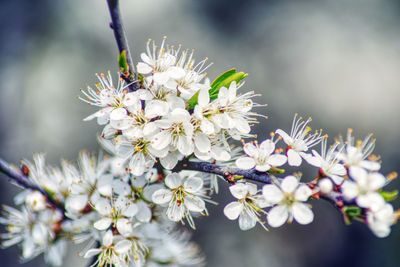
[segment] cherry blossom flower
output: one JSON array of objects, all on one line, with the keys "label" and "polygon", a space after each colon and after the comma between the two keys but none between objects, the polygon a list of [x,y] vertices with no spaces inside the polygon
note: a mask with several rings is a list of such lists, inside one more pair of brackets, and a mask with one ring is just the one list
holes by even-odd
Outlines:
[{"label": "cherry blossom flower", "polygon": [[276,133],[280,135],[283,139],[283,140],[287,145],[286,153],[288,158],[288,164],[292,166],[300,166],[303,157],[305,158],[307,150],[321,141],[323,137],[321,131],[318,131],[313,134],[309,134],[311,128],[307,124],[312,121],[310,117],[307,121],[303,121],[301,116],[297,120],[297,112],[293,120],[291,132],[290,135],[280,129],[276,130]]},{"label": "cherry blossom flower", "polygon": [[249,156],[241,157],[236,160],[236,164],[239,168],[244,169],[248,169],[255,168],[257,171],[264,172],[268,171],[272,166],[280,166],[286,163],[287,159],[286,156],[279,154],[273,154],[275,150],[275,144],[277,143],[269,139],[264,141],[260,144],[256,143],[255,144],[251,143],[245,143],[243,147],[244,152]]},{"label": "cherry blossom flower", "polygon": [[161,85],[165,85],[170,79],[180,79],[185,75],[185,71],[181,67],[177,67],[176,64],[177,59],[176,57],[177,51],[175,51],[171,48],[167,46],[165,48],[165,42],[166,38],[165,36],[159,49],[155,44],[153,40],[152,45],[152,50],[150,46],[151,40],[148,41],[147,46],[147,53],[142,53],[141,58],[143,62],[139,62],[137,65],[137,69],[139,73],[143,74],[148,75],[157,83]]},{"label": "cherry blossom flower", "polygon": [[110,71],[106,77],[104,74],[96,75],[100,82],[94,86],[97,87],[94,89],[88,86],[87,91],[81,90],[85,97],[79,97],[79,99],[91,105],[97,106],[102,108],[100,110],[84,119],[84,121],[91,120],[97,118],[98,124],[103,125],[109,122],[109,117],[111,113],[115,108],[119,107],[121,103],[126,92],[127,85],[124,80],[120,78],[116,86],[113,85],[112,77]]},{"label": "cherry blossom flower", "polygon": [[367,135],[364,140],[358,140],[355,144],[354,139],[352,134],[353,130],[348,128],[347,136],[347,140],[345,141],[342,140],[342,144],[344,148],[342,152],[338,154],[338,159],[342,161],[347,167],[351,169],[356,168],[364,168],[370,171],[378,171],[380,168],[380,163],[376,161],[368,160],[367,159],[371,154],[375,146],[375,139],[372,139],[372,134]]},{"label": "cherry blossom flower", "polygon": [[374,210],[367,210],[367,223],[369,227],[375,235],[381,238],[387,237],[390,233],[391,232],[391,228],[390,228],[397,220],[399,216],[394,210],[392,205],[388,203],[383,204],[378,210],[372,211]]},{"label": "cherry blossom flower", "polygon": [[131,223],[131,218],[137,214],[138,210],[136,205],[129,199],[123,196],[121,196],[114,200],[113,198],[107,199],[102,199],[98,201],[94,207],[97,212],[102,215],[102,218],[94,223],[94,227],[99,230],[106,230],[112,225],[116,228],[121,235],[126,236],[131,234],[133,229]]},{"label": "cherry blossom flower", "polygon": [[185,216],[189,224],[192,228],[195,228],[191,213],[189,212],[197,212],[206,215],[207,211],[204,200],[205,196],[203,186],[203,180],[198,177],[190,177],[184,180],[181,177],[178,173],[170,173],[165,179],[165,184],[169,189],[160,189],[154,192],[152,199],[155,204],[164,204],[169,203],[166,214],[169,219],[173,221],[181,221]]},{"label": "cherry blossom flower", "polygon": [[323,138],[321,145],[321,155],[313,149],[311,154],[314,156],[309,155],[305,156],[306,161],[311,165],[320,168],[321,175],[328,177],[332,179],[334,183],[338,185],[342,183],[344,179],[343,176],[347,174],[345,167],[339,163],[338,156],[340,152],[335,151],[339,144],[337,143],[330,147],[327,152],[327,138]]},{"label": "cherry blossom flower", "polygon": [[126,239],[121,236],[114,236],[109,229],[103,237],[102,241],[102,245],[98,248],[94,248],[89,250],[85,253],[84,258],[91,258],[97,255],[97,260],[90,267],[99,266],[126,266],[130,261],[129,252],[131,249],[132,243],[130,240]]},{"label": "cherry blossom flower", "polygon": [[268,206],[268,204],[262,196],[257,194],[258,193],[257,186],[254,184],[246,182],[247,183],[237,183],[229,187],[231,194],[239,201],[234,201],[228,204],[224,209],[224,213],[227,218],[231,220],[235,220],[239,218],[239,226],[241,230],[248,230],[254,227],[257,222],[267,230],[263,223],[260,219],[260,214],[264,211],[260,210]]},{"label": "cherry blossom flower", "polygon": [[269,211],[267,217],[268,224],[272,227],[279,227],[287,221],[292,222],[293,218],[300,224],[308,224],[312,222],[314,217],[313,213],[309,206],[305,203],[312,194],[312,190],[307,185],[301,184],[295,176],[286,176],[279,185],[272,184],[270,185],[264,185],[262,191],[264,197],[266,201],[274,205]]},{"label": "cherry blossom flower", "polygon": [[192,140],[193,134],[193,126],[190,122],[190,115],[188,111],[180,108],[175,108],[177,109],[172,110],[168,117],[162,119],[157,121],[157,125],[161,128],[161,131],[152,138],[151,145],[155,150],[162,150],[170,146],[176,149],[181,153],[186,156],[192,154],[194,149],[194,145]]},{"label": "cherry blossom flower", "polygon": [[349,200],[356,199],[357,204],[361,207],[370,208],[375,211],[385,204],[383,197],[377,191],[382,188],[386,183],[386,179],[382,174],[375,172],[369,173],[365,170],[361,168],[354,168],[350,170],[350,176],[352,180],[348,179],[343,183],[342,188],[343,196]]}]

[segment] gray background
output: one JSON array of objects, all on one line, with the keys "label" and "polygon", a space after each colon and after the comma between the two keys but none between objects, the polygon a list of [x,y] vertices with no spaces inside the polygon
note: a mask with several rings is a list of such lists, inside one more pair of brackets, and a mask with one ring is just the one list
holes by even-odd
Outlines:
[{"label": "gray background", "polygon": [[[289,129],[294,112],[313,117],[313,127],[325,129],[332,138],[350,126],[360,138],[372,131],[377,139],[376,153],[382,156],[384,173],[399,169],[399,140],[400,38],[400,6],[398,1],[363,0],[310,1],[168,0],[122,1],[123,15],[134,60],[138,60],[148,38],[159,41],[167,34],[169,43],[196,49],[196,59],[207,57],[215,64],[207,71],[211,79],[227,69],[234,67],[249,73],[245,88],[262,94],[256,102],[268,103],[268,107],[258,111],[268,115],[269,119],[254,127],[261,139],[277,128]],[[0,157],[16,163],[23,157],[30,158],[34,152],[46,152],[50,163],[57,164],[60,157],[73,160],[80,149],[99,150],[94,137],[101,128],[93,122],[82,122],[82,118],[95,110],[76,99],[79,89],[96,81],[94,73],[110,70],[115,73],[117,52],[112,33],[108,26],[109,19],[105,1],[96,0],[76,1],[46,0],[0,0],[0,145]],[[376,239],[364,225],[356,224],[346,228],[338,212],[325,203],[317,203],[313,206],[316,216],[313,224],[303,227],[295,224],[265,232],[259,227],[247,232],[240,231],[237,222],[228,221],[222,214],[222,207],[231,199],[222,184],[222,192],[217,198],[221,205],[210,208],[211,217],[197,219],[198,230],[194,232],[194,238],[201,246],[208,258],[208,266],[295,267],[312,266],[393,267],[399,266],[400,258],[398,252],[400,232],[399,227],[394,227],[392,235],[385,239]],[[19,249],[12,248],[0,251],[0,266],[17,266]],[[2,175],[0,203],[11,204],[15,190]],[[74,249],[63,266],[83,266]],[[41,258],[24,266],[42,266]],[[304,180],[315,174],[305,173]],[[400,187],[396,181],[390,188]]]}]

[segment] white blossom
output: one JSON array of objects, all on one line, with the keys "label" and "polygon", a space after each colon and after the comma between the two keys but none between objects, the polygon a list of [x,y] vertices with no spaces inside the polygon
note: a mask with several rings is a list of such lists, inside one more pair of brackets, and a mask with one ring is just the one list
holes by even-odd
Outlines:
[{"label": "white blossom", "polygon": [[266,229],[263,223],[260,219],[260,215],[263,211],[260,209],[267,207],[268,203],[264,199],[262,196],[257,194],[258,192],[256,185],[248,182],[244,183],[237,183],[229,187],[230,193],[239,200],[231,202],[224,208],[224,213],[227,218],[231,220],[235,220],[239,218],[239,226],[241,230],[248,230],[254,227],[258,221],[261,225]]},{"label": "white blossom", "polygon": [[272,184],[263,186],[262,192],[266,201],[274,205],[269,211],[267,217],[268,224],[272,227],[279,227],[287,221],[290,222],[294,219],[300,224],[308,224],[312,222],[314,217],[313,213],[309,206],[305,203],[312,194],[312,190],[307,185],[301,184],[295,176],[286,176],[279,185]]},{"label": "white blossom", "polygon": [[353,130],[348,128],[347,136],[347,140],[345,141],[342,140],[342,144],[344,148],[342,152],[338,154],[338,159],[342,161],[347,167],[351,169],[356,168],[364,168],[370,171],[378,171],[380,168],[380,163],[376,161],[369,160],[367,159],[371,154],[375,146],[375,139],[372,138],[372,134],[367,135],[362,141],[357,139],[356,143],[352,134]]},{"label": "white blossom", "polygon": [[181,177],[178,173],[171,173],[166,176],[165,180],[165,184],[169,189],[160,189],[154,192],[152,198],[153,202],[157,204],[164,204],[168,203],[168,207],[166,214],[169,219],[176,222],[181,221],[185,217],[187,218],[189,225],[193,228],[195,228],[191,213],[189,212],[197,212],[205,215],[207,214],[207,210],[205,206],[204,197],[203,180],[198,177],[190,177],[184,180]]},{"label": "white blossom", "polygon": [[255,168],[257,171],[264,172],[268,171],[272,166],[280,166],[286,163],[287,159],[286,156],[279,154],[274,154],[275,148],[275,142],[269,139],[264,141],[260,144],[256,143],[248,143],[244,144],[243,149],[248,156],[244,157],[241,157],[236,160],[236,164],[239,168],[244,169],[248,169]]},{"label": "white blossom", "polygon": [[377,210],[386,203],[383,198],[379,193],[378,190],[382,188],[386,183],[386,179],[382,174],[375,172],[369,173],[365,170],[361,168],[354,168],[350,170],[350,174],[351,180],[349,179],[344,182],[342,186],[342,191],[344,197],[350,200],[355,199],[357,203],[360,207],[369,208],[373,210]]},{"label": "white blossom", "polygon": [[303,121],[301,117],[297,118],[297,113],[293,120],[291,131],[289,135],[281,129],[276,130],[276,133],[280,135],[283,139],[283,140],[287,145],[286,153],[288,158],[288,164],[292,166],[300,166],[303,157],[305,158],[307,150],[321,141],[322,137],[321,130],[310,134],[311,129],[308,125],[309,122],[311,122],[311,118],[308,118],[307,121]]},{"label": "white blossom", "polygon": [[369,227],[373,232],[375,235],[381,238],[387,237],[390,233],[391,232],[391,228],[390,227],[397,221],[398,217],[398,212],[395,212],[392,205],[388,203],[386,203],[377,210],[373,211],[374,210],[368,210],[367,213],[367,223]]},{"label": "white blossom", "polygon": [[305,156],[306,161],[310,164],[316,167],[320,168],[321,175],[328,177],[332,179],[334,183],[338,185],[342,183],[344,179],[343,177],[348,173],[345,168],[339,161],[337,157],[339,152],[335,151],[339,144],[337,143],[330,147],[327,152],[327,138],[323,138],[321,145],[321,154],[312,149],[312,156],[310,155]]}]

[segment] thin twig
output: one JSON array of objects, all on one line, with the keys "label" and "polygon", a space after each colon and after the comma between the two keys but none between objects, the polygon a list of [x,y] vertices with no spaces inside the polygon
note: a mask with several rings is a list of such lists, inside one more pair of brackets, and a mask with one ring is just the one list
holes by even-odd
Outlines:
[{"label": "thin twig", "polygon": [[11,179],[18,185],[24,188],[29,189],[40,192],[41,194],[45,196],[48,203],[52,206],[58,209],[64,214],[65,214],[65,209],[63,204],[55,200],[42,188],[41,188],[37,185],[31,182],[28,177],[24,175],[21,171],[17,171],[13,168],[11,167],[9,163],[0,158],[0,172],[4,173],[6,175]]},{"label": "thin twig", "polygon": [[113,30],[120,54],[124,51],[126,52],[126,57],[127,63],[129,67],[129,77],[127,77],[123,74],[121,74],[121,77],[124,78],[127,83],[131,85],[129,87],[132,91],[136,90],[135,85],[133,83],[136,78],[135,75],[135,71],[131,54],[128,44],[120,13],[119,4],[119,0],[107,0],[109,10],[111,18],[111,22],[110,26]]}]

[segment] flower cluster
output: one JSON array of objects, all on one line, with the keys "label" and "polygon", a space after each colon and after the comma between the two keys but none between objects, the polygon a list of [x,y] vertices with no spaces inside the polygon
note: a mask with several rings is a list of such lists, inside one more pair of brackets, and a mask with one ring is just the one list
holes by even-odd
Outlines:
[{"label": "flower cluster", "polygon": [[[21,243],[23,260],[28,260],[43,253],[47,262],[61,267],[68,241],[87,244],[81,256],[92,260],[90,266],[133,266],[137,267],[180,266],[204,266],[204,258],[196,244],[189,241],[189,234],[176,228],[176,221],[195,229],[195,217],[209,215],[207,204],[216,204],[212,199],[213,193],[219,192],[218,179],[230,182],[229,190],[234,198],[222,211],[229,220],[238,220],[240,229],[249,230],[259,224],[267,231],[267,227],[279,227],[294,220],[301,225],[310,224],[315,217],[310,204],[317,199],[326,199],[342,212],[346,222],[357,221],[365,222],[378,237],[386,237],[399,216],[390,203],[397,195],[396,191],[390,192],[383,189],[396,175],[392,173],[386,176],[380,173],[379,157],[371,155],[376,141],[369,134],[363,141],[355,141],[350,129],[345,140],[340,138],[328,149],[327,144],[328,137],[319,130],[313,132],[310,126],[311,118],[304,120],[296,114],[290,132],[279,129],[272,133],[270,138],[262,141],[244,141],[245,138],[252,138],[251,129],[258,115],[251,110],[258,105],[252,101],[254,92],[239,92],[246,74],[232,69],[222,74],[211,83],[206,77],[206,59],[196,63],[192,52],[167,45],[164,38],[159,48],[150,40],[134,75],[139,79],[128,85],[122,77],[114,84],[110,73],[97,75],[99,82],[83,91],[80,99],[100,109],[83,120],[97,119],[97,123],[104,126],[98,140],[110,156],[100,154],[97,158],[87,152],[80,152],[77,164],[63,161],[60,168],[46,166],[43,154],[34,155],[34,163],[22,161],[21,177],[34,186],[28,187],[15,198],[15,204],[21,206],[19,210],[6,206],[0,223],[6,225],[6,233],[1,235],[5,247]],[[287,166],[293,168],[305,164],[319,169],[314,179],[301,178],[299,171],[279,178]],[[322,147],[321,152],[311,149],[320,142]],[[240,139],[244,143],[242,147],[236,145]]]},{"label": "flower cluster", "polygon": [[[87,92],[83,91],[86,98],[81,99],[101,109],[84,120],[97,118],[98,123],[105,126],[102,134],[103,142],[119,157],[129,162],[128,168],[132,175],[141,175],[150,169],[158,159],[164,168],[172,170],[180,159],[193,155],[201,160],[214,160],[224,161],[230,159],[230,147],[227,143],[228,138],[240,139],[244,136],[248,136],[250,129],[250,124],[254,123],[256,114],[250,111],[255,105],[251,99],[254,95],[250,92],[242,94],[237,92],[241,85],[234,81],[218,88],[210,85],[209,81],[205,79],[206,59],[196,64],[192,54],[185,50],[175,49],[165,44],[165,38],[159,48],[152,42],[147,43],[147,53],[142,53],[141,57],[143,61],[138,63],[137,67],[140,78],[140,89],[133,92],[128,92],[126,83],[121,79],[116,86],[112,83],[111,74],[98,76],[99,82],[95,89],[88,87]],[[209,90],[217,89],[216,95],[210,97]]]}]

